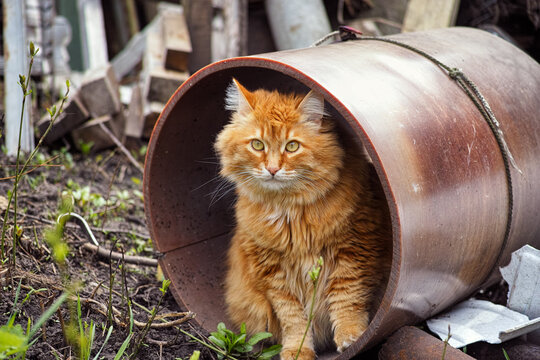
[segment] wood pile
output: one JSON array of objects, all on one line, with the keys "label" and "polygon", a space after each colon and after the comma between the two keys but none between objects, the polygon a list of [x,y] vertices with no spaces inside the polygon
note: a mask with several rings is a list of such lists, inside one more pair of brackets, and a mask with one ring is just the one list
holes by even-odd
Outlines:
[{"label": "wood pile", "polygon": [[[69,135],[78,149],[90,143],[93,152],[117,145],[118,141],[125,144],[134,139],[148,139],[160,113],[168,99],[181,84],[189,77],[188,62],[192,49],[182,6],[168,3],[160,3],[155,17],[142,31],[132,38],[121,52],[103,66],[91,68],[84,73],[71,88],[64,110],[56,120],[45,139],[45,143],[52,144]],[[39,137],[45,132],[50,123],[50,116],[47,114],[40,119],[36,125]],[[60,101],[55,107],[60,107]],[[109,131],[104,130],[105,125]]]},{"label": "wood pile", "polygon": [[[98,0],[51,1],[26,0],[29,39],[34,41],[41,50],[36,69],[42,77],[53,72],[56,80],[70,79],[73,85],[65,109],[46,138],[46,144],[58,143],[64,139],[72,139],[75,147],[91,143],[93,151],[117,145],[117,141],[128,145],[137,139],[147,140],[165,104],[177,88],[189,77],[190,73],[214,61],[230,57],[274,51],[278,48],[267,1],[259,0],[170,0],[166,2],[125,0],[106,2]],[[468,7],[456,0],[442,1],[436,0],[333,0],[324,2],[332,30],[342,24],[359,29],[366,35],[383,36],[403,32],[416,31],[457,25],[468,25],[462,19]],[[79,77],[57,61],[58,53],[67,52],[66,45],[59,44],[70,40],[76,44],[75,29],[69,40],[66,18],[54,17],[54,3],[68,4],[73,7],[79,6],[79,21],[74,25],[70,18],[71,27],[79,29],[81,34],[80,45],[86,48],[86,57],[81,61],[87,70]],[[50,123],[48,115],[34,124],[40,136]],[[55,38],[51,47],[51,20],[55,30],[63,33],[62,41]],[[110,60],[107,56],[107,46],[117,50]],[[112,28],[105,14],[119,24]],[[293,33],[288,26],[282,26],[278,31]],[[104,125],[116,139],[103,132]],[[496,35],[505,34],[494,25]],[[135,3],[145,8],[141,10],[135,11]],[[56,61],[51,66],[51,52]],[[540,29],[540,21],[534,24]],[[139,24],[147,24],[141,29]]]}]

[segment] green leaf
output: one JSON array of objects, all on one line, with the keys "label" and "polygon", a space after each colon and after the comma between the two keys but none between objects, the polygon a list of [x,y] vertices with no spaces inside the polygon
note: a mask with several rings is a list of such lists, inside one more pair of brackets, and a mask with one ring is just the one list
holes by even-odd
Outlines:
[{"label": "green leaf", "polygon": [[232,348],[236,348],[237,346],[245,344],[246,336],[246,334],[243,334],[239,336],[235,336],[235,338],[233,342],[232,343]]},{"label": "green leaf", "polygon": [[57,110],[55,105],[54,104],[51,108],[47,108],[47,110],[51,118],[55,115],[56,111]]},{"label": "green leaf", "polygon": [[39,48],[36,48],[33,42],[30,42],[29,47],[30,55],[31,57],[35,57],[37,54],[39,50]]},{"label": "green leaf", "polygon": [[120,360],[123,355],[130,342],[133,335],[133,333],[130,333],[124,341],[118,352],[114,358],[114,360]]},{"label": "green leaf", "polygon": [[28,335],[28,339],[31,339],[37,331],[41,329],[42,325],[55,313],[68,296],[68,293],[63,293],[46,311],[42,314],[38,320],[34,325]]},{"label": "green leaf", "polygon": [[108,342],[113,330],[113,326],[112,325],[110,326],[104,341],[101,346],[98,352],[94,357],[93,360],[98,360],[101,353],[103,349],[107,343]]},{"label": "green leaf", "polygon": [[190,357],[189,360],[199,360],[200,356],[200,352],[199,350],[195,350]]},{"label": "green leaf", "polygon": [[252,346],[248,344],[240,344],[236,346],[235,345],[234,349],[236,352],[241,353],[250,353],[252,350],[253,352],[253,346]]},{"label": "green leaf", "polygon": [[242,334],[246,334],[246,324],[244,323],[241,324],[240,333]]},{"label": "green leaf", "polygon": [[220,332],[211,332],[210,334],[215,337],[219,339],[224,342],[226,342],[228,340],[225,334]]},{"label": "green leaf", "polygon": [[208,339],[213,343],[222,349],[227,349],[226,342],[216,337],[211,335]]},{"label": "green leaf", "polygon": [[270,359],[274,356],[278,355],[281,351],[282,347],[282,345],[277,344],[272,346],[268,348],[264,349],[261,353],[257,358],[258,359],[265,360]]},{"label": "green leaf", "polygon": [[219,322],[221,323],[218,323],[217,328],[218,331],[221,331],[226,330],[226,327],[224,323],[223,322]]},{"label": "green leaf", "polygon": [[254,334],[247,342],[247,344],[251,345],[255,345],[262,340],[269,338],[273,336],[271,333],[267,332],[261,332]]},{"label": "green leaf", "polygon": [[28,339],[20,325],[11,326],[3,325],[0,329],[0,353],[6,353],[6,355],[17,354],[15,353],[23,352],[27,346],[27,339]]},{"label": "green leaf", "polygon": [[237,335],[233,332],[230,330],[225,328],[224,330],[223,328],[223,332],[228,338],[231,342],[234,342],[237,337]]}]

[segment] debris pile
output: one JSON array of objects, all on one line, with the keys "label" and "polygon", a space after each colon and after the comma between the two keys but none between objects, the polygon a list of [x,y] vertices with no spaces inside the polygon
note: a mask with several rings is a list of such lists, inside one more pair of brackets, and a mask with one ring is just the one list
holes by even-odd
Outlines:
[{"label": "debris pile", "polygon": [[[34,119],[23,129],[23,140],[36,128],[38,137],[46,130],[50,120],[48,114],[39,120],[45,97],[64,92],[62,85],[67,78],[73,84],[66,107],[47,137],[46,144],[69,142],[80,150],[90,145],[93,152],[121,143],[129,146],[133,139],[147,140],[164,105],[177,88],[195,71],[212,62],[231,57],[308,46],[339,25],[352,26],[370,37],[459,25],[481,27],[525,48],[535,57],[539,53],[534,45],[540,37],[540,14],[530,1],[511,7],[504,2],[477,1],[470,4],[454,0],[445,2],[443,6],[436,2],[420,0],[337,0],[289,1],[281,5],[261,0],[170,0],[166,2],[126,0],[111,1],[91,0],[58,1],[46,0],[7,0],[0,4],[0,10],[4,15],[4,48],[16,47],[22,42],[8,35],[7,28],[26,35],[26,42],[33,41],[40,50],[35,58],[33,70],[39,104],[27,108],[25,118]],[[6,90],[4,130],[8,153],[14,153],[16,145],[14,129],[18,129],[20,97],[18,93],[8,100],[9,90],[6,84],[16,82],[10,73],[23,73],[22,68],[8,68],[7,58],[0,56],[0,67],[5,73]],[[510,35],[502,29],[513,18],[520,18],[528,31]],[[10,52],[10,57],[23,64],[28,54]],[[23,141],[22,149],[32,145]],[[17,16],[6,16],[16,10]]]},{"label": "debris pile", "polygon": [[[160,113],[170,96],[189,76],[187,64],[191,49],[191,45],[182,6],[173,4],[161,3],[155,18],[111,61],[99,67],[90,69],[83,73],[71,90],[63,112],[55,122],[44,140],[48,144],[52,144],[70,133],[74,143],[79,149],[86,144],[91,144],[92,151],[98,151],[134,139],[149,138],[154,125]],[[43,116],[37,124],[38,136],[45,132],[50,122],[49,114]],[[132,74],[141,63],[143,68],[128,83],[124,80],[126,75]],[[61,103],[56,103],[58,109]]]}]

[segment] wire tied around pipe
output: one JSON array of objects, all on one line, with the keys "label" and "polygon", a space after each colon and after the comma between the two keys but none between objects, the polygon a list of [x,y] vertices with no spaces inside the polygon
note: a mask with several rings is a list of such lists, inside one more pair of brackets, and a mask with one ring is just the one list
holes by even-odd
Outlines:
[{"label": "wire tied around pipe", "polygon": [[504,133],[500,128],[500,124],[487,101],[474,82],[468,78],[462,70],[458,68],[448,66],[424,51],[418,48],[394,39],[374,36],[364,36],[361,31],[348,26],[340,26],[338,31],[332,32],[314,43],[312,46],[319,46],[333,37],[339,35],[341,41],[357,40],[370,40],[379,41],[395,45],[417,53],[435,64],[445,71],[449,77],[457,82],[460,87],[472,101],[483,117],[490,128],[494,136],[501,153],[507,182],[508,202],[507,222],[503,242],[500,251],[494,264],[494,268],[497,266],[507,246],[513,217],[514,196],[513,192],[512,177],[510,165],[520,174],[524,174],[518,166],[512,154],[504,137]]}]

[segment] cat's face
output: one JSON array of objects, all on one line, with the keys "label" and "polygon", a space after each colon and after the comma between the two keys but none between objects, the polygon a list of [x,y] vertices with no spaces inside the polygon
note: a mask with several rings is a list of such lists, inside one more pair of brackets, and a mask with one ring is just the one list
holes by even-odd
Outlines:
[{"label": "cat's face", "polygon": [[302,195],[308,200],[321,196],[337,181],[343,160],[343,152],[329,124],[323,122],[324,102],[323,97],[311,91],[307,96],[288,95],[262,90],[250,92],[234,80],[227,90],[226,105],[228,110],[233,110],[231,121],[218,135],[215,145],[222,166],[221,175],[236,184],[238,189],[246,194],[259,199],[265,196],[280,193]]}]

